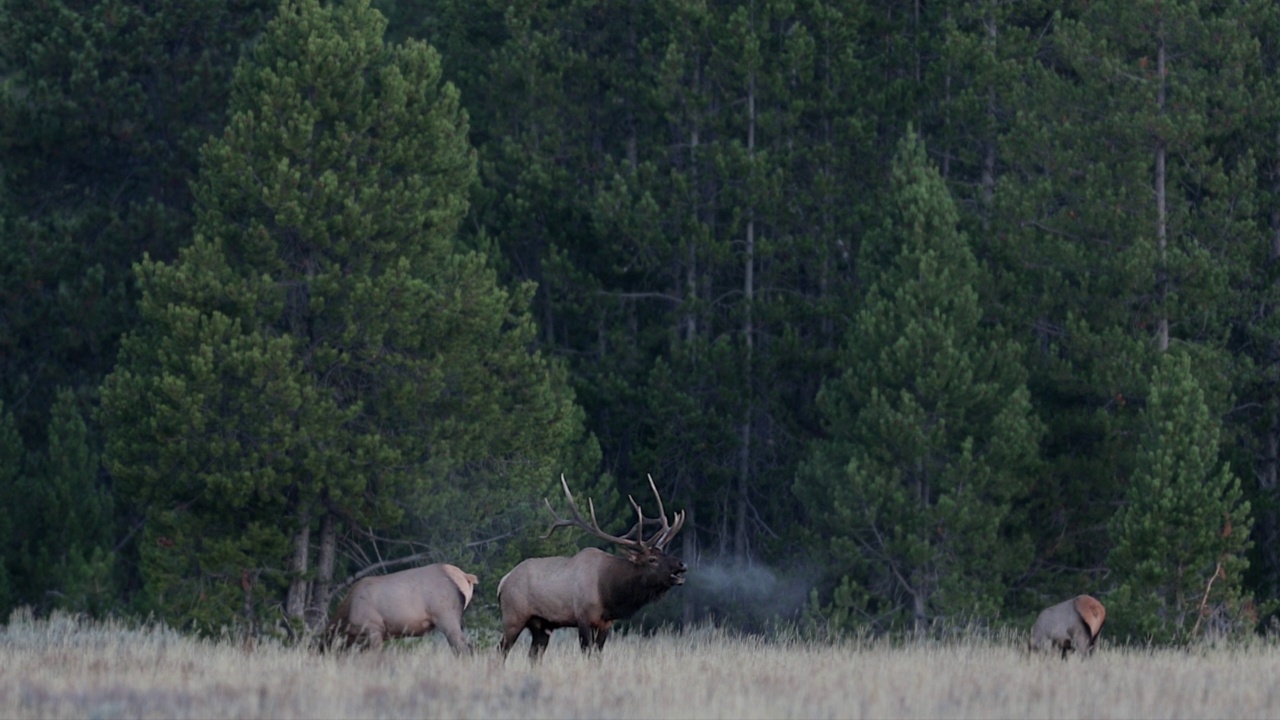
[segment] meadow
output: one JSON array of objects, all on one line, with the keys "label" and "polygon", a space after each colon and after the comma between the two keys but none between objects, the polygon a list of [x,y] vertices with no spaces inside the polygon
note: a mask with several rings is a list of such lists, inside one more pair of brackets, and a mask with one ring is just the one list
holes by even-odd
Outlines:
[{"label": "meadow", "polygon": [[822,643],[737,637],[714,630],[612,638],[601,657],[580,655],[573,632],[557,632],[542,664],[529,663],[525,638],[502,664],[488,638],[476,637],[477,653],[457,659],[437,638],[393,643],[381,656],[368,653],[320,654],[276,642],[198,639],[161,626],[136,626],[57,615],[43,621],[17,612],[0,632],[0,718],[1086,718],[1243,718],[1280,717],[1280,647],[1261,642],[1246,647],[1188,650],[1141,650],[1105,645],[1087,662],[1027,656],[1013,637],[901,644],[874,640]]}]

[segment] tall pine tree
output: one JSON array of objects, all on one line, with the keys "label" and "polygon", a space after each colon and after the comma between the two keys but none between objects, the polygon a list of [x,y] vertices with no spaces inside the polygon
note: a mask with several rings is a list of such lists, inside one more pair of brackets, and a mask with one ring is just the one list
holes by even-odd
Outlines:
[{"label": "tall pine tree", "polygon": [[231,72],[242,51],[263,28],[276,0],[109,0],[102,2],[13,0],[0,5],[0,172],[9,223],[0,243],[0,388],[31,450],[41,452],[59,388],[72,388],[85,402],[115,361],[120,336],[136,321],[132,266],[146,252],[159,259],[173,258],[181,241],[189,237],[193,219],[190,185],[196,171],[199,147],[223,125]]},{"label": "tall pine tree", "polygon": [[422,519],[418,541],[437,552],[456,551],[544,491],[581,448],[581,418],[561,371],[528,349],[535,331],[526,310],[532,287],[501,288],[483,255],[459,249],[455,237],[474,178],[474,160],[456,90],[441,80],[438,54],[425,43],[384,44],[385,20],[363,0],[327,4],[287,1],[233,82],[231,120],[225,132],[204,148],[197,195],[196,241],[172,264],[147,261],[139,266],[143,325],[125,340],[120,363],[103,388],[103,421],[112,430],[106,453],[109,467],[129,496],[148,508],[142,565],[150,599],[168,618],[212,626],[237,620],[260,622],[268,605],[281,602],[289,622],[323,619],[337,572],[336,539],[361,528],[384,534],[408,517]]},{"label": "tall pine tree", "polygon": [[1194,639],[1199,632],[1251,631],[1255,619],[1248,616],[1249,599],[1242,586],[1252,520],[1237,477],[1219,455],[1221,423],[1211,416],[1189,358],[1180,352],[1166,355],[1155,372],[1143,418],[1144,437],[1134,476],[1127,489],[1126,504],[1117,511],[1110,526],[1114,544],[1107,563],[1119,587],[1110,602],[1117,634],[1161,641]]},{"label": "tall pine tree", "polygon": [[1002,607],[1008,582],[1029,565],[1031,548],[1027,533],[1011,525],[1013,503],[1026,496],[1037,461],[1041,426],[1031,409],[1019,347],[982,321],[976,290],[986,279],[958,225],[955,208],[935,168],[928,164],[921,141],[909,134],[900,144],[893,168],[889,219],[882,235],[870,244],[863,271],[876,274],[865,307],[854,318],[840,355],[841,374],[827,379],[818,398],[825,433],[802,468],[795,486],[813,521],[821,552],[828,554],[832,576],[844,579],[834,612],[862,615],[881,626],[907,623],[922,631],[937,619],[993,615]]},{"label": "tall pine tree", "polygon": [[1141,403],[1158,356],[1177,346],[1189,354],[1212,412],[1224,414],[1243,367],[1224,351],[1243,295],[1233,290],[1262,258],[1253,225],[1253,166],[1248,154],[1222,154],[1218,150],[1251,109],[1243,78],[1256,63],[1256,49],[1243,18],[1244,4],[1187,0],[1101,1],[1064,7],[1045,23],[1045,45],[1032,61],[1022,64],[1021,80],[1007,96],[1016,118],[999,146],[1005,164],[997,185],[988,250],[1000,270],[1005,321],[1024,332],[1037,409],[1052,425],[1045,448],[1046,468],[1033,501],[1039,523],[1040,567],[1068,579],[1073,593],[1102,576],[1112,540],[1106,531],[1125,482],[1136,470]]},{"label": "tall pine tree", "polygon": [[48,431],[48,449],[19,485],[21,520],[14,529],[19,548],[17,560],[18,600],[39,610],[55,608],[98,613],[116,609],[118,597],[115,570],[113,501],[108,488],[101,482],[99,458],[74,393],[66,388],[59,390]]}]

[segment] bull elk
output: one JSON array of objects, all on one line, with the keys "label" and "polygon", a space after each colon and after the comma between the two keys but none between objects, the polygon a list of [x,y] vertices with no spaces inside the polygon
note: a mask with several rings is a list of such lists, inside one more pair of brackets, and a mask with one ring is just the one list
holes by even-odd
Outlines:
[{"label": "bull elk", "polygon": [[[622,556],[587,547],[571,557],[542,557],[523,560],[499,582],[498,592],[504,631],[500,646],[504,658],[526,627],[531,635],[530,657],[536,661],[546,649],[552,630],[565,627],[577,627],[582,651],[602,650],[614,621],[628,618],[644,606],[663,597],[672,587],[683,585],[687,565],[664,550],[684,524],[685,515],[681,511],[669,523],[660,496],[650,475],[649,484],[657,500],[660,518],[646,518],[635,499],[628,497],[639,518],[634,527],[621,537],[602,532],[596,520],[594,506],[589,499],[590,524],[584,519],[562,474],[562,485],[573,518],[565,519],[556,514],[549,501],[545,501],[555,520],[543,540],[562,527],[578,528],[621,548]],[[646,541],[644,534],[645,525],[660,525],[656,533]]]}]

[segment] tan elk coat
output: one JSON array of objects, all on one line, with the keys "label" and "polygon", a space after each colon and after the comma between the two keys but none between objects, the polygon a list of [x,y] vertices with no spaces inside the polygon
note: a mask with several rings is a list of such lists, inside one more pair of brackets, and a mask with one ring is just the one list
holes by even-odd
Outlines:
[{"label": "tan elk coat", "polygon": [[[498,593],[503,623],[503,637],[500,645],[504,658],[523,630],[528,629],[531,636],[530,657],[537,658],[546,649],[551,631],[565,627],[577,627],[582,650],[602,650],[614,621],[629,617],[645,605],[662,597],[672,588],[684,583],[685,563],[665,552],[665,547],[682,528],[684,513],[677,513],[673,522],[668,522],[659,494],[650,477],[650,486],[658,500],[661,519],[646,519],[635,500],[631,501],[639,518],[632,530],[621,536],[613,536],[600,530],[592,507],[590,524],[583,518],[563,477],[562,484],[573,515],[572,520],[556,519],[547,536],[560,527],[575,527],[615,544],[622,550],[622,555],[615,555],[596,548],[587,548],[570,557],[527,558],[499,581]],[[647,542],[643,536],[645,524],[660,524],[660,529]]]},{"label": "tan elk coat", "polygon": [[471,601],[478,578],[451,564],[433,564],[382,576],[366,577],[356,582],[343,600],[325,631],[328,644],[341,639],[350,644],[366,644],[374,650],[380,650],[386,639],[421,636],[437,629],[444,634],[455,654],[469,649],[463,629],[463,613]]},{"label": "tan elk coat", "polygon": [[1060,650],[1063,660],[1073,650],[1083,657],[1089,656],[1095,646],[1106,618],[1105,607],[1096,599],[1088,595],[1079,595],[1042,611],[1033,626],[1028,644],[1029,651]]}]

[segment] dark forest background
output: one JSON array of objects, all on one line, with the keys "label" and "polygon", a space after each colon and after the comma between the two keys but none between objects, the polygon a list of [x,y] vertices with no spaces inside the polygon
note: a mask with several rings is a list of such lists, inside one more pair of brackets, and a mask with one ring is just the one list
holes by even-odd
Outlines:
[{"label": "dark forest background", "polygon": [[655,512],[646,476],[688,521],[672,549],[690,564],[689,584],[653,611],[658,620],[758,630],[791,622],[822,631],[929,631],[965,623],[1022,623],[1043,606],[1086,591],[1108,604],[1111,637],[1178,642],[1266,631],[1280,587],[1277,486],[1280,445],[1280,83],[1280,4],[1245,0],[772,0],[346,1],[286,0],[0,0],[0,614],[18,606],[152,617],[201,631],[295,632],[320,622],[349,579],[429,561],[450,561],[481,577],[477,615],[492,614],[497,580],[524,556],[568,552],[579,538],[543,539],[562,474],[614,532],[631,522],[628,493]]}]

